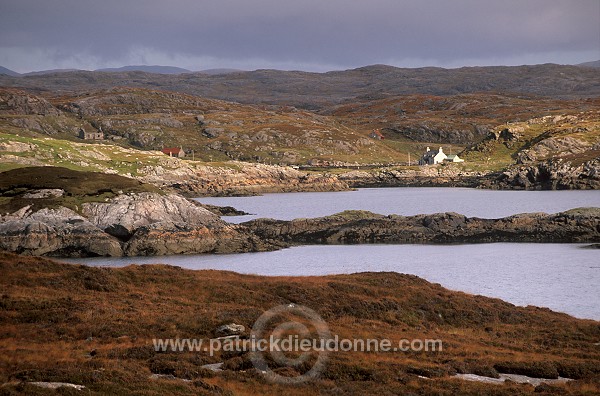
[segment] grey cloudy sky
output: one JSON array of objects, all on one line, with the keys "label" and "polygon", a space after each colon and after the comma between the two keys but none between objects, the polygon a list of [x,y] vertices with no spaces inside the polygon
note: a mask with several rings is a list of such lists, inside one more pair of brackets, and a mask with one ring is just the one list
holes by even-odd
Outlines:
[{"label": "grey cloudy sky", "polygon": [[600,0],[167,0],[0,0],[0,65],[21,72],[58,68],[90,69],[136,64],[172,65],[194,70],[225,67],[245,69],[270,68],[321,71],[350,68],[381,63],[403,67],[537,64],[549,62],[569,64],[600,59]]}]

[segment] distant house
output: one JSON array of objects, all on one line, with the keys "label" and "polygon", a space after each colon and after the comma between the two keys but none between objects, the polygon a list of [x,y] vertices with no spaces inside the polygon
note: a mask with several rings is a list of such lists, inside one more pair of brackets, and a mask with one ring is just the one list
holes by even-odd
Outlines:
[{"label": "distant house", "polygon": [[172,157],[184,158],[185,157],[185,153],[183,149],[184,148],[165,148],[161,150],[163,153]]},{"label": "distant house", "polygon": [[419,165],[432,165],[442,163],[447,157],[443,150],[441,146],[438,151],[431,150],[427,146],[427,151],[423,155],[419,161]]},{"label": "distant house", "polygon": [[449,154],[445,160],[445,161],[449,162],[453,162],[457,163],[460,162],[464,162],[464,159],[458,158],[460,157],[456,154]]},{"label": "distant house", "polygon": [[383,134],[377,129],[374,129],[369,135],[369,137],[374,138],[372,139],[384,140],[385,138]]},{"label": "distant house", "polygon": [[78,136],[80,139],[87,140],[103,140],[104,138],[104,134],[101,129],[97,131],[90,132],[86,132],[84,128],[80,128],[78,132]]}]

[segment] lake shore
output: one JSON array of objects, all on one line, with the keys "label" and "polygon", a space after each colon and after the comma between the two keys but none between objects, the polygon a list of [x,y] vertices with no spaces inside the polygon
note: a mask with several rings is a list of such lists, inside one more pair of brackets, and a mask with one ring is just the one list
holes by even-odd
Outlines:
[{"label": "lake shore", "polygon": [[156,188],[122,176],[75,171],[64,168],[32,167],[4,172],[0,175],[1,202],[0,214],[0,249],[21,254],[61,257],[128,256],[155,256],[181,254],[258,252],[278,249],[299,244],[415,243],[548,242],[600,242],[600,209],[588,208],[573,209],[556,214],[528,213],[487,220],[452,212],[410,216],[393,215],[385,216],[365,211],[348,211],[324,217],[286,221],[268,219],[256,220],[240,224],[231,224],[222,220],[214,208]]},{"label": "lake shore", "polygon": [[[37,392],[32,382],[46,381],[72,383],[85,386],[92,393],[127,393],[131,390],[182,395],[193,394],[207,390],[240,394],[318,394],[324,390],[366,394],[424,392],[473,394],[493,392],[500,395],[558,392],[573,395],[598,392],[598,321],[582,320],[536,307],[517,307],[499,300],[450,291],[414,276],[391,273],[369,273],[315,277],[263,277],[219,271],[192,271],[170,266],[152,265],[111,269],[62,264],[41,258],[32,258],[1,253],[2,325],[0,379],[6,391]],[[268,383],[253,367],[248,355],[244,353],[157,352],[153,349],[152,338],[214,338],[216,329],[224,323],[235,323],[250,329],[260,314],[278,305],[292,303],[312,307],[326,321],[332,333],[344,338],[439,339],[445,344],[442,352],[394,353],[333,352],[317,380],[293,387]],[[452,376],[457,373],[496,377],[500,373],[527,375],[538,378],[573,378],[570,383],[549,385],[489,384],[463,381]],[[222,372],[209,372],[200,366],[224,362]],[[303,369],[277,369],[278,374],[300,375]]]}]

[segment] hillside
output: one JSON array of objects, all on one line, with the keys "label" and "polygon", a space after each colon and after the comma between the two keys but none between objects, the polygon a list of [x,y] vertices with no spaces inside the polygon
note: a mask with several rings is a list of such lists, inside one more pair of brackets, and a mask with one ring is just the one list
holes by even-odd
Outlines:
[{"label": "hillside", "polygon": [[107,144],[82,143],[44,137],[39,138],[0,133],[0,171],[33,166],[56,166],[76,170],[117,174],[155,185],[165,190],[174,191],[191,197],[222,195],[250,195],[271,192],[324,191],[337,191],[347,189],[347,184],[327,173],[308,173],[287,167],[234,161],[220,162],[208,162],[170,157],[160,152],[134,149]]},{"label": "hillside", "polygon": [[520,165],[529,165],[549,160],[570,162],[574,165],[579,165],[585,162],[600,158],[600,111],[596,110],[567,115],[550,115],[521,122],[511,123],[495,128],[488,136],[479,143],[464,150],[460,155],[469,161],[476,162],[493,162],[500,167],[513,164]]},{"label": "hillside", "polygon": [[[146,150],[159,150],[165,147],[183,147],[187,154],[204,161],[236,160],[277,164],[305,165],[309,162],[363,164],[407,163],[409,153],[415,161],[428,146],[447,145],[446,151],[455,153],[478,142],[501,124],[552,115],[570,115],[595,109],[599,104],[598,99],[558,100],[535,96],[482,93],[447,96],[411,95],[372,100],[362,99],[343,105],[331,106],[320,114],[287,106],[248,105],[168,92],[135,88],[115,88],[72,95],[65,94],[40,96],[14,89],[0,89],[0,126],[2,132],[34,137],[46,136],[80,142],[76,132],[82,127],[88,131],[103,130],[107,143]],[[378,140],[368,136],[373,129],[380,129],[386,139]]]},{"label": "hillside", "polygon": [[495,93],[478,93],[447,96],[419,95],[406,95],[374,100],[357,100],[350,103],[331,107],[321,113],[331,116],[343,124],[350,126],[366,133],[374,129],[379,129],[385,138],[383,143],[403,153],[410,152],[413,159],[418,158],[427,146],[444,145],[446,153],[457,153],[467,146],[477,143],[485,137],[495,128],[508,122],[521,122],[533,118],[552,115],[568,115],[597,109],[600,103],[597,99],[567,100],[559,100],[529,95],[515,95]]},{"label": "hillside", "polygon": [[596,67],[596,68],[600,67],[600,60],[595,61],[586,62],[582,63],[576,65],[578,66],[587,67]]},{"label": "hillside", "polygon": [[381,65],[370,66],[351,70],[317,73],[268,70],[211,75],[196,73],[176,75],[158,75],[136,71],[116,73],[88,72],[82,71],[66,73],[19,77],[0,76],[0,86],[16,87],[35,92],[77,92],[126,86],[173,91],[211,98],[250,104],[264,103],[286,105],[315,110],[361,97],[375,99],[398,95],[421,94],[446,96],[466,93],[487,92],[523,93],[558,98],[582,98],[600,95],[600,77],[595,68],[561,65],[545,64],[530,66],[498,67],[467,67],[456,69],[428,68],[405,69]]},{"label": "hillside", "polygon": [[[578,319],[538,307],[518,307],[500,300],[451,291],[414,276],[394,273],[366,273],[317,277],[263,277],[219,271],[194,271],[163,265],[130,266],[123,268],[99,268],[63,264],[40,258],[33,259],[0,252],[0,287],[2,291],[0,318],[0,381],[4,393],[47,394],[48,390],[36,388],[30,381],[57,381],[86,386],[85,394],[169,394],[173,395],[262,394],[316,395],[326,393],[338,394],[541,395],[582,395],[599,393],[598,322]],[[248,332],[262,312],[282,304],[301,304],[312,308],[323,318],[333,335],[350,339],[390,339],[396,346],[400,339],[440,339],[443,343],[442,352],[332,352],[317,380],[294,386],[268,383],[253,367],[248,353],[217,351],[211,357],[208,352],[155,352],[152,339],[178,338],[215,339],[218,326],[230,323],[243,325]],[[457,373],[468,373],[497,378],[499,372],[546,378],[568,377],[576,380],[568,383],[536,386],[509,381],[499,385],[465,381],[453,376]],[[268,362],[282,376],[296,376],[311,367],[306,365],[289,368],[277,367]],[[222,362],[224,371],[214,372],[200,366]]]},{"label": "hillside", "polygon": [[34,137],[46,136],[80,142],[77,133],[80,127],[88,131],[103,130],[107,143],[147,150],[159,150],[165,147],[183,147],[188,156],[207,161],[237,160],[280,164],[305,164],[311,160],[369,163],[398,161],[399,154],[395,150],[328,117],[289,107],[244,105],[182,94],[144,89],[116,88],[72,95],[49,96],[45,98],[14,89],[0,89],[0,127],[2,132]]},{"label": "hillside", "polygon": [[18,73],[14,71],[4,67],[0,66],[0,75],[5,75],[15,77],[20,76],[20,73]]}]

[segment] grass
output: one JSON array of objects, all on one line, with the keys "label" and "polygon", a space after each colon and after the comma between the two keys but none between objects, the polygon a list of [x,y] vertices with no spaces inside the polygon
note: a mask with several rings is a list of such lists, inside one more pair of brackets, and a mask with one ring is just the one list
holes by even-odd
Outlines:
[{"label": "grass", "polygon": [[[103,202],[122,193],[128,193],[151,192],[160,193],[159,189],[132,179],[116,175],[100,173],[76,171],[67,168],[55,167],[27,167],[23,168],[10,170],[0,173],[0,213],[11,213],[27,205],[31,205],[32,209],[36,210],[46,207],[54,208],[62,205],[78,212],[84,202]],[[23,194],[40,189],[59,189],[64,190],[63,196],[54,198],[24,198]]]},{"label": "grass", "polygon": [[[0,253],[0,380],[2,393],[43,393],[22,381],[62,381],[85,385],[89,394],[164,394],[185,395],[214,393],[315,395],[325,393],[348,394],[467,394],[524,395],[560,393],[570,395],[594,394],[600,391],[599,351],[595,344],[600,336],[599,322],[577,319],[545,309],[517,307],[499,300],[450,291],[413,276],[393,273],[369,273],[315,277],[264,277],[209,270],[193,271],[162,265],[129,266],[124,268],[98,268],[63,264],[48,260]],[[289,302],[314,308],[340,338],[387,338],[395,342],[403,338],[443,339],[444,351],[432,353],[333,352],[320,379],[298,386],[269,384],[247,364],[247,356],[222,352],[212,357],[203,352],[156,353],[152,347],[152,338],[211,338],[219,324],[234,322],[250,328],[263,311]],[[537,389],[528,385],[490,385],[460,381],[451,377],[456,371],[494,375],[499,370],[547,376],[558,374],[578,379],[568,384]],[[218,375],[200,369],[200,365],[224,361],[228,369]],[[193,381],[188,383],[176,380],[148,380],[151,373],[170,374]]]}]

